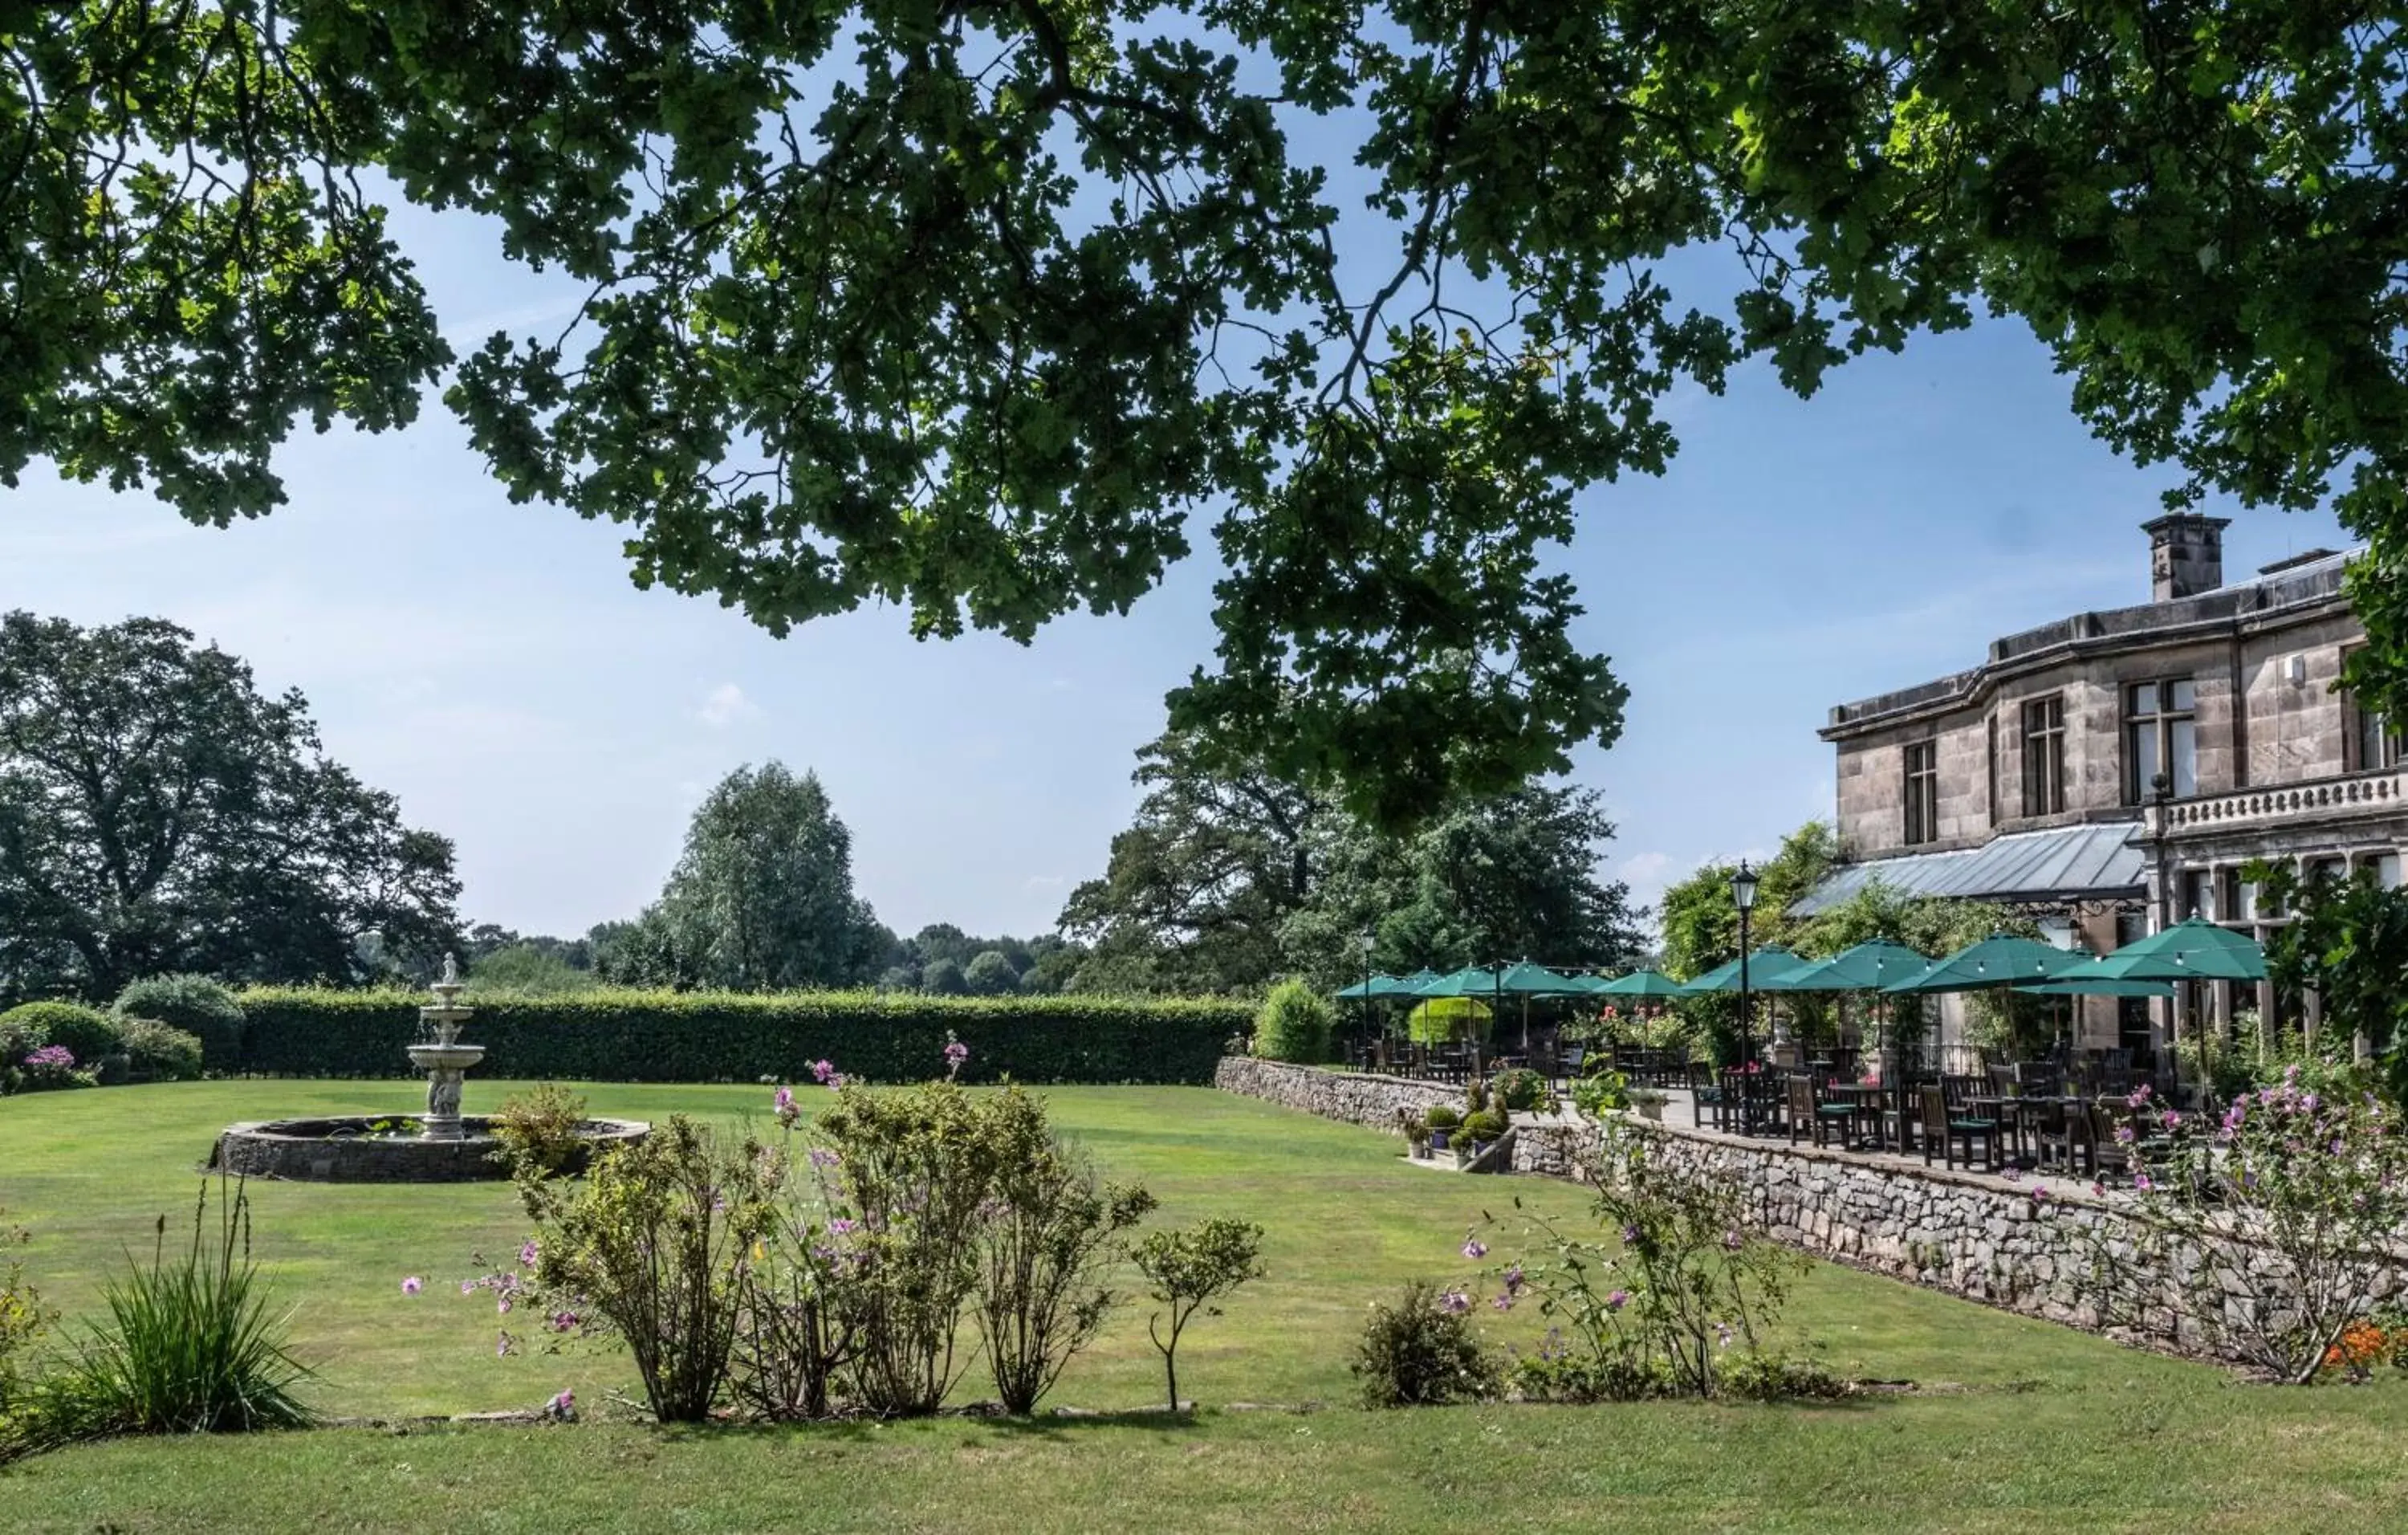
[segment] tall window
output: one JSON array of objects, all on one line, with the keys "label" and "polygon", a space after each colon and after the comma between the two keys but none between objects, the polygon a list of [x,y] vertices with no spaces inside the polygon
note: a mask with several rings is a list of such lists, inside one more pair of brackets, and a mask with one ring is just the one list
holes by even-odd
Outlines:
[{"label": "tall window", "polygon": [[2154,797],[2154,780],[2161,771],[2169,777],[2172,796],[2186,797],[2196,794],[2195,686],[2187,678],[2129,685],[2126,691],[2127,751],[2127,802],[2143,804]]},{"label": "tall window", "polygon": [[[2354,696],[2344,696],[2348,728],[2345,771],[2363,771],[2398,767],[2408,753],[2403,753],[2401,732],[2383,711],[2361,709]],[[2351,652],[2363,647],[2350,647]]]},{"label": "tall window", "polygon": [[1911,845],[1933,841],[1937,836],[1937,784],[1936,742],[1927,741],[1907,744],[1904,749],[1904,843]]},{"label": "tall window", "polygon": [[2027,701],[2022,708],[2023,755],[2023,811],[2027,817],[2056,814],[2065,810],[2065,730],[2062,695]]}]

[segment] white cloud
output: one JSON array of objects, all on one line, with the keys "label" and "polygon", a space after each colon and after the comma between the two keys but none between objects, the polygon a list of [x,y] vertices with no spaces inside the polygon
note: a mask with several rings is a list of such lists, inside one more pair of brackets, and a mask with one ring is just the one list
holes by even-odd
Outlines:
[{"label": "white cloud", "polygon": [[1025,888],[1034,891],[1059,889],[1067,883],[1067,877],[1059,875],[1047,876],[1038,875],[1031,875],[1025,882]]},{"label": "white cloud", "polygon": [[724,728],[740,721],[757,717],[762,710],[746,696],[738,684],[725,681],[711,689],[698,712],[700,720],[715,728]]},{"label": "white cloud", "polygon": [[1672,863],[1670,854],[1659,851],[1637,853],[1618,865],[1617,873],[1620,878],[1635,886],[1660,884],[1664,874]]}]

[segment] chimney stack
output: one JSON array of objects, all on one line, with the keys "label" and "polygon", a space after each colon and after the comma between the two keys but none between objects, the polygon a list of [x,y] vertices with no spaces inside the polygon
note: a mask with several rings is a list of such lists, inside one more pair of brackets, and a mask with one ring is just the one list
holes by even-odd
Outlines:
[{"label": "chimney stack", "polygon": [[2163,603],[2218,589],[2223,583],[2221,533],[2230,520],[2180,511],[2162,516],[2142,524],[2151,540],[2152,601]]}]

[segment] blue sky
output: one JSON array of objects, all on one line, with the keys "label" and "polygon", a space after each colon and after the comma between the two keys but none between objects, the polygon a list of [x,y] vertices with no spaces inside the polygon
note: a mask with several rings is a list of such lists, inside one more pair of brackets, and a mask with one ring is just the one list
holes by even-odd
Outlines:
[{"label": "blue sky", "polygon": [[[659,891],[695,799],[722,773],[771,756],[821,774],[853,834],[856,882],[886,921],[904,932],[940,919],[980,932],[1047,930],[1070,883],[1097,871],[1135,803],[1130,753],[1161,728],[1161,696],[1210,653],[1209,569],[1193,561],[1125,620],[1063,619],[1025,649],[988,637],[921,645],[894,610],[867,610],[774,639],[710,602],[632,588],[612,529],[504,498],[437,401],[415,427],[388,437],[302,434],[280,457],[293,504],[270,518],[222,532],[191,527],[149,496],[63,484],[38,466],[0,500],[0,605],[103,623],[136,613],[168,617],[251,659],[264,686],[307,693],[331,753],[458,844],[466,916],[560,934],[633,913]],[[2021,324],[1992,323],[1842,368],[1814,400],[1799,401],[1752,367],[1719,399],[1691,390],[1671,402],[1684,447],[1669,474],[1587,491],[1577,544],[1560,553],[1589,605],[1579,638],[1612,656],[1632,695],[1623,740],[1579,755],[1574,776],[1604,790],[1622,832],[1604,862],[1643,898],[1705,858],[1762,852],[1831,802],[1830,752],[1813,735],[1829,705],[1971,665],[1990,638],[2077,610],[2146,600],[2145,520],[2169,475],[2137,470],[2088,438],[2067,409],[2068,387]],[[463,351],[494,327],[556,327],[567,302],[560,287],[502,262],[477,223],[403,212],[395,221]],[[2344,538],[2325,515],[2228,514],[2227,576]]]}]

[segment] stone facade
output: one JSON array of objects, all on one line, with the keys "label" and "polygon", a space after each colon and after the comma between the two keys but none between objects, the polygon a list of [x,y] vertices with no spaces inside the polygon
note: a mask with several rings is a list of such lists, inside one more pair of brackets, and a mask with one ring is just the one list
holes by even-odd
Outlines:
[{"label": "stone facade", "polygon": [[1461,1106],[1464,1094],[1460,1087],[1374,1074],[1346,1072],[1231,1054],[1221,1059],[1214,1083],[1220,1089],[1335,1120],[1401,1134],[1397,1111],[1410,1108],[1416,1115],[1440,1103]]}]

